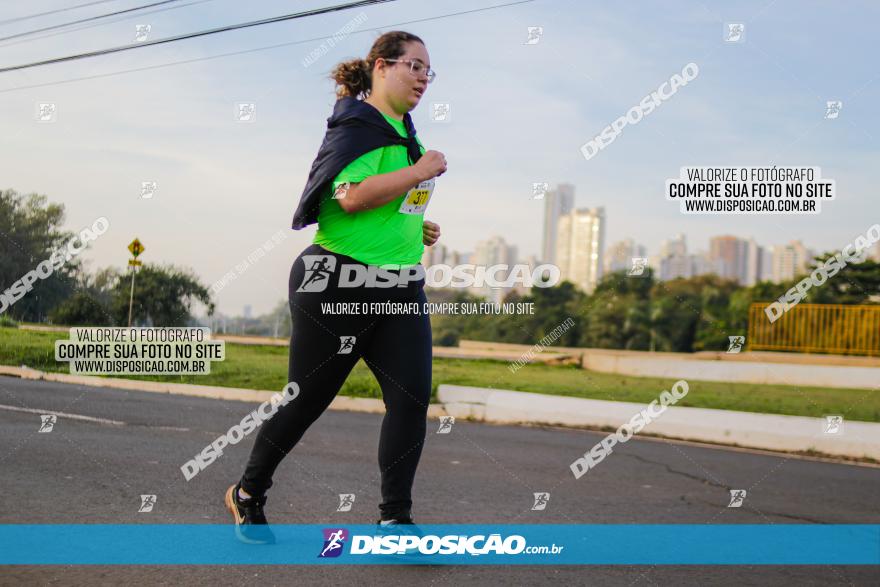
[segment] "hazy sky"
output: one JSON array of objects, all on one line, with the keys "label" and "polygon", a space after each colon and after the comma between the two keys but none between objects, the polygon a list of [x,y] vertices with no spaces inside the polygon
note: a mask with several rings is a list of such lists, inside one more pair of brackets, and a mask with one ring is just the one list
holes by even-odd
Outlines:
[{"label": "hazy sky", "polygon": [[[147,248],[142,260],[190,267],[210,286],[281,229],[288,238],[217,295],[218,308],[235,315],[248,303],[258,315],[286,297],[290,263],[313,238],[316,225],[292,232],[290,222],[335,99],[327,74],[337,61],[366,54],[378,31],[404,29],[424,38],[438,76],[412,115],[423,144],[446,154],[450,170],[438,181],[427,217],[441,225],[446,246],[468,252],[480,240],[499,233],[526,255],[540,251],[543,201],[531,199],[531,182],[574,183],[577,207],[605,206],[608,223],[606,245],[631,236],[655,254],[661,240],[685,232],[692,250],[705,249],[711,235],[732,234],[770,245],[800,239],[816,250],[839,249],[880,219],[880,205],[871,179],[878,163],[878,69],[876,59],[877,3],[800,1],[616,3],[545,0],[420,22],[404,23],[494,5],[480,0],[437,2],[405,0],[0,75],[0,188],[42,193],[67,207],[67,227],[75,231],[105,215],[111,227],[84,256],[91,267],[126,266],[128,243],[137,235]],[[838,200],[825,203],[819,216],[685,216],[663,196],[664,181],[688,165],[774,165],[818,166],[837,182]],[[27,42],[1,40],[0,67],[134,42],[135,24],[150,24],[152,39],[319,7],[320,2],[240,2],[214,0]],[[578,148],[691,61],[699,65],[699,76],[588,162]],[[121,0],[37,19],[0,24],[0,37],[145,3]],[[306,68],[302,60],[360,12],[367,16],[356,30]],[[2,3],[0,22],[81,2]],[[61,84],[65,80],[148,67],[288,43],[272,49]],[[745,42],[732,45],[721,40],[725,21],[746,24]],[[57,122],[37,123],[33,112],[37,102],[56,103]],[[233,117],[236,102],[256,102],[256,122],[240,123]],[[439,124],[428,117],[433,101],[451,104],[451,121]],[[842,100],[840,118],[824,120],[826,100]],[[153,199],[140,198],[141,181],[158,182]],[[544,27],[538,44],[525,44],[528,26]]]}]

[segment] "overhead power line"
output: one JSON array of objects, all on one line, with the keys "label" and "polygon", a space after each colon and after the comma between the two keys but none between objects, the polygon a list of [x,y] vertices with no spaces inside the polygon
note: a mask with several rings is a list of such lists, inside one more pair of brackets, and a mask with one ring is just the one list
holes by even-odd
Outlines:
[{"label": "overhead power line", "polygon": [[161,39],[105,49],[8,67],[0,68],[0,73],[20,70],[109,54],[163,44],[236,30],[280,22],[338,11],[390,2],[395,0],[360,0],[360,1],[295,13],[248,22],[225,26]]},{"label": "overhead power line", "polygon": [[100,15],[89,17],[66,23],[59,24],[41,28],[30,31],[19,33],[0,38],[0,42],[28,36],[43,32],[54,30],[102,19],[142,10],[156,6],[169,4],[180,0],[162,0],[149,4],[130,8]]},{"label": "overhead power line", "polygon": [[0,48],[3,48],[24,43],[34,42],[43,39],[61,35],[70,34],[79,31],[102,26],[106,26],[118,22],[135,18],[141,18],[151,14],[184,8],[198,4],[214,1],[215,0],[194,0],[184,4],[177,4],[143,11],[138,14],[111,16],[98,22],[85,23],[78,26],[74,25],[67,26],[64,30],[60,30],[44,34],[21,39],[11,42],[3,43]]},{"label": "overhead power line", "polygon": [[115,0],[97,0],[95,1],[81,4],[69,7],[43,12],[21,17],[17,17],[0,21],[0,25],[27,20],[73,10],[94,5],[117,1]]},{"label": "overhead power line", "polygon": [[[171,62],[93,75],[70,78],[64,80],[19,86],[0,90],[0,94],[24,90],[60,85],[133,73],[183,65],[258,52],[324,40],[328,35],[266,46]],[[351,32],[351,35],[395,28],[407,25],[426,22],[517,5],[530,3],[536,0],[518,0],[513,2],[509,2],[480,8],[388,24],[378,27],[369,28]]]}]

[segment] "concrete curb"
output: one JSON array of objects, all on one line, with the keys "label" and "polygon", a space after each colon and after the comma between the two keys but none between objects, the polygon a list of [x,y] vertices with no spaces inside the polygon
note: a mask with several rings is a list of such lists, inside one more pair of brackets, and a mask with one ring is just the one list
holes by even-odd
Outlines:
[{"label": "concrete curb", "polygon": [[[880,424],[845,420],[842,435],[822,434],[823,419],[700,408],[670,406],[660,417],[645,427],[644,433],[670,438],[774,451],[801,452],[813,451],[837,457],[880,460]],[[445,384],[438,387],[439,404],[429,405],[428,417],[435,419],[449,415],[463,419],[500,424],[526,424],[555,425],[579,428],[617,428],[647,406],[638,403],[597,400]],[[187,384],[133,380],[43,372],[35,369],[0,365],[0,375],[81,385],[260,403],[277,390],[256,390]],[[371,413],[385,413],[384,402],[379,399],[336,396],[329,409]]]},{"label": "concrete curb", "polygon": [[[200,397],[207,398],[261,403],[267,399],[270,394],[281,390],[256,390],[215,386],[134,380],[46,372],[26,367],[17,367],[0,365],[0,375],[14,376],[24,379],[41,380],[106,388],[110,388]],[[381,399],[338,396],[331,403],[328,409],[373,413],[384,413],[386,409]],[[439,418],[448,414],[440,404],[430,404],[428,412],[428,418]]]},{"label": "concrete curb", "polygon": [[[824,418],[816,418],[699,408],[670,406],[660,417],[643,428],[645,433],[671,438],[777,451],[798,452],[816,451],[828,455],[859,459],[868,458],[880,460],[880,424],[845,420],[842,435],[823,434]],[[531,393],[442,384],[438,387],[438,398],[449,415],[494,423],[517,424],[538,424],[596,428],[608,427],[616,429],[647,406],[642,404],[555,396]],[[591,446],[584,446],[586,453]]]}]

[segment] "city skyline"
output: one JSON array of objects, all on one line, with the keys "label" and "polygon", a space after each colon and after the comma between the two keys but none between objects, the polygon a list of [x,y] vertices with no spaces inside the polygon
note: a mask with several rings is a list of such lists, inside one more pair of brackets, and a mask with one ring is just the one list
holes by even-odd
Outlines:
[{"label": "city skyline", "polygon": [[[685,233],[679,233],[660,242],[657,253],[652,254],[648,248],[631,237],[626,237],[601,248],[598,253],[601,270],[597,283],[605,273],[632,269],[633,258],[647,258],[647,266],[655,270],[655,278],[664,281],[676,278],[713,274],[734,280],[744,286],[750,286],[760,281],[778,282],[791,279],[803,272],[816,255],[827,252],[805,245],[800,238],[784,243],[764,245],[756,243],[755,239],[726,234],[708,237],[707,248],[690,253]],[[482,265],[523,263],[533,268],[542,263],[555,263],[556,259],[549,261],[532,254],[524,258],[518,254],[519,245],[505,240],[504,235],[496,233],[477,243],[473,251],[454,249],[442,241],[431,247],[426,245],[421,262],[425,267],[441,263],[449,265],[467,264]],[[718,239],[727,240],[731,239],[756,246],[757,252],[747,248],[737,252],[721,255],[736,258],[731,262],[736,268],[731,271],[713,264],[712,245]],[[499,302],[506,292],[499,293],[485,285],[481,288],[467,288],[473,293],[483,293],[492,301]],[[738,259],[748,263],[755,254],[759,255],[758,269],[741,269],[737,264]],[[869,249],[868,258],[880,262],[880,242]],[[601,211],[604,215],[604,208],[600,206],[594,209],[568,207],[569,213]],[[691,270],[682,270],[680,262],[682,256],[695,265]],[[523,291],[529,288],[518,286],[506,289]],[[499,254],[497,248],[505,248],[512,252]],[[560,281],[567,279],[577,285],[578,280],[563,276]],[[245,304],[246,314],[252,311],[252,304]],[[231,316],[253,317],[245,314],[227,314]],[[615,248],[627,253],[612,254]]]}]

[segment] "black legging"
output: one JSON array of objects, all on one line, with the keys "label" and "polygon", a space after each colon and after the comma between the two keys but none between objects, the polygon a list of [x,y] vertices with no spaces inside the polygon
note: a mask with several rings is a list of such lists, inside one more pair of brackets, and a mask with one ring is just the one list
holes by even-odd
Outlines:
[{"label": "black legging", "polygon": [[[337,287],[342,263],[367,266],[350,257],[331,252],[313,243],[294,260],[289,279],[289,302],[293,324],[290,345],[288,381],[298,384],[301,393],[260,426],[241,484],[242,488],[251,495],[262,495],[272,484],[272,475],[281,461],[329,405],[358,360],[362,358],[379,382],[386,410],[381,429],[378,458],[381,475],[381,517],[388,518],[412,508],[411,491],[426,432],[426,418],[431,389],[432,365],[432,342],[430,320],[428,314],[382,314],[336,315],[322,313],[322,303],[350,302],[386,302],[417,303],[420,309],[425,302],[424,278],[409,281],[405,287]],[[331,268],[333,261],[327,257],[336,258],[333,272],[313,271],[305,272],[307,268]],[[307,288],[320,289],[326,281],[324,291],[297,291],[307,277]],[[327,279],[318,279],[317,273],[322,273]],[[350,353],[342,352],[350,344]]]}]

